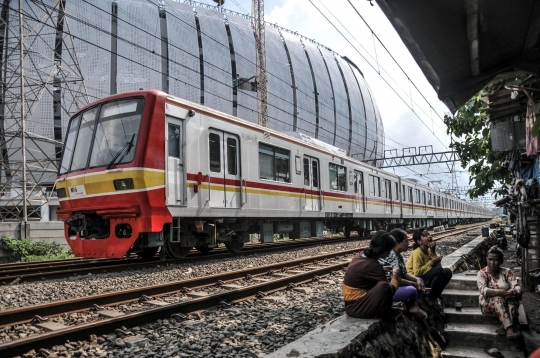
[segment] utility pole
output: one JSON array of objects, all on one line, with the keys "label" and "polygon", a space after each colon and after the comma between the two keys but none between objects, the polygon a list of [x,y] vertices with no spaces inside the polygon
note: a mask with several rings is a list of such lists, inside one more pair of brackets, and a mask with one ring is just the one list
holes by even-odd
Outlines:
[{"label": "utility pole", "polygon": [[255,33],[256,42],[257,68],[257,75],[256,73],[257,82],[258,117],[260,125],[267,127],[268,114],[267,99],[267,81],[266,72],[265,49],[265,33],[264,10],[264,0],[252,0],[252,15],[253,21],[252,26]]}]

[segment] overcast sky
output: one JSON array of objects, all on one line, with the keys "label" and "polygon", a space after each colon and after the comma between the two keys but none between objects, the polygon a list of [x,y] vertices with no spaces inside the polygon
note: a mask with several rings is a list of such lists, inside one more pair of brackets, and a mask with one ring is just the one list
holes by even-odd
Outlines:
[{"label": "overcast sky", "polygon": [[[373,93],[384,124],[387,150],[397,148],[400,155],[402,147],[415,147],[432,145],[434,152],[446,151],[450,142],[442,119],[449,111],[443,103],[439,101],[435,92],[424,76],[398,35],[375,2],[373,7],[367,0],[351,0],[355,7],[399,64],[427,99],[429,104],[422,98],[381,45],[373,37],[370,31],[347,0],[334,0],[330,3],[327,1],[311,0],[340,30],[349,40],[352,45],[326,20],[309,0],[265,0],[265,20],[297,32],[326,46],[343,56],[347,56],[356,63],[362,71]],[[451,181],[449,172],[445,163],[432,166],[416,166],[408,168],[395,168],[396,174],[416,178],[425,183],[429,181],[443,181],[443,187],[448,187]],[[243,13],[251,12],[251,0],[226,0],[225,8]],[[468,186],[468,173],[458,173],[458,186]],[[392,88],[396,88],[409,105],[399,98]],[[383,73],[385,79],[392,82],[390,87],[377,72]],[[460,164],[456,163],[456,170],[462,171]],[[424,174],[419,177],[414,172]],[[436,110],[431,110],[430,105]]]}]

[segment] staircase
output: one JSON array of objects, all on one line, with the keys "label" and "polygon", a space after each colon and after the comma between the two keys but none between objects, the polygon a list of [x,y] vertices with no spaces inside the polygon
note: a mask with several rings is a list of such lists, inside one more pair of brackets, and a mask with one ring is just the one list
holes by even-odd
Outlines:
[{"label": "staircase", "polygon": [[[449,342],[446,349],[442,354],[444,358],[488,358],[492,356],[483,351],[493,348],[497,348],[505,358],[524,358],[521,341],[510,340],[503,336],[498,335],[495,331],[500,325],[499,319],[483,315],[480,310],[478,300],[479,293],[476,281],[476,271],[468,271],[459,274],[455,274],[447,287],[443,292],[443,297],[446,304],[445,313],[447,320],[445,334]],[[519,308],[519,319],[523,330],[528,328],[523,306]],[[461,312],[455,309],[456,302],[461,303]],[[513,271],[518,275],[520,273]]]}]

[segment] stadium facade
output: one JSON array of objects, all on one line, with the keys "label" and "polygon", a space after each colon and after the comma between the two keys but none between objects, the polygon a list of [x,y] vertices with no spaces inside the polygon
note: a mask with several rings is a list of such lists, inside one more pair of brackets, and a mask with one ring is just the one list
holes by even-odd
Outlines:
[{"label": "stadium facade", "polygon": [[[37,23],[45,21],[42,31],[50,31],[33,40],[32,47],[36,54],[27,52],[26,76],[40,77],[40,62],[52,59],[62,67],[79,68],[89,102],[111,94],[140,89],[157,89],[253,122],[258,122],[256,83],[256,44],[250,17],[215,7],[189,1],[153,0],[63,0],[66,21],[59,26],[53,15],[44,21],[40,14],[53,6],[56,0],[23,0],[24,15]],[[266,24],[266,55],[269,127],[284,132],[298,132],[340,148],[353,157],[364,160],[382,157],[384,150],[384,129],[375,101],[362,73],[354,63],[312,40],[275,25]],[[29,132],[61,142],[64,137],[70,114],[77,109],[72,91],[68,94],[64,87],[77,80],[68,73],[53,91],[44,91],[35,104],[27,126]],[[1,74],[3,83],[12,84],[12,97],[16,98],[17,70],[9,71],[17,62],[9,56],[16,43],[8,28],[18,25],[18,1],[4,0],[2,15],[4,22],[1,60],[6,69]],[[16,124],[17,106],[1,106],[0,130],[6,133]],[[0,180],[9,180],[6,162],[17,161],[20,154],[16,141],[6,147],[4,140],[2,174]],[[60,36],[69,31],[71,42],[63,41],[61,55],[55,51]],[[54,182],[54,176],[50,173],[32,178],[45,184]],[[40,150],[50,151],[49,157],[55,157],[55,145],[47,143]],[[59,100],[64,108],[72,108],[71,113],[57,111]],[[34,73],[27,65],[35,62]],[[9,94],[3,94],[5,104]]]}]

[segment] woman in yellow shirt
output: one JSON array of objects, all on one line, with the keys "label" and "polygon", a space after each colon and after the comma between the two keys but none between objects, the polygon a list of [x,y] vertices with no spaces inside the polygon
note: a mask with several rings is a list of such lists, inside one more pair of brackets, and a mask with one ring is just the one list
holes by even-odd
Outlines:
[{"label": "woman in yellow shirt", "polygon": [[442,292],[449,282],[452,277],[452,271],[448,268],[442,268],[441,263],[442,257],[436,253],[436,244],[429,233],[426,229],[418,229],[413,234],[413,251],[407,262],[406,268],[408,272],[415,276],[420,277],[424,282],[425,286],[430,288],[430,291],[425,295],[424,299],[427,304],[440,309],[437,299],[441,297]]}]

